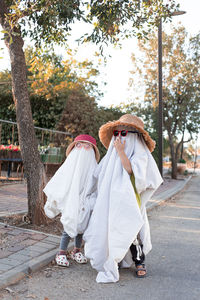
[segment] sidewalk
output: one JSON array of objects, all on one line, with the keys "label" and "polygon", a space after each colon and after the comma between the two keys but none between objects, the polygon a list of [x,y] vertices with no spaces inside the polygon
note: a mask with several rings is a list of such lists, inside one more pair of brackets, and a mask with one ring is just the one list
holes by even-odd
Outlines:
[{"label": "sidewalk", "polygon": [[[6,226],[2,223],[0,223],[0,238],[1,242],[0,251],[0,289],[16,282],[32,272],[37,270],[46,265],[53,260],[58,249],[60,238],[61,237],[12,226]],[[27,212],[26,186],[23,184],[16,184],[14,185],[6,185],[0,187],[0,216],[10,215],[14,212]],[[164,183],[160,187],[149,202],[147,208],[149,210],[156,206],[161,202],[171,197],[181,190],[182,190],[185,185],[192,177],[188,177],[187,179],[173,180],[169,179],[165,179]]]},{"label": "sidewalk", "polygon": [[6,183],[8,184],[0,185],[0,217],[7,216],[14,214],[26,213],[28,209],[27,196],[26,188],[26,184],[22,183]]},{"label": "sidewalk", "polygon": [[191,178],[192,176],[187,177],[189,178],[184,179],[180,179],[176,180],[169,178],[165,178],[164,182],[158,189],[154,194],[152,198],[147,204],[147,211],[158,205],[163,201],[164,201],[170,198],[174,195],[181,191],[187,183]]}]

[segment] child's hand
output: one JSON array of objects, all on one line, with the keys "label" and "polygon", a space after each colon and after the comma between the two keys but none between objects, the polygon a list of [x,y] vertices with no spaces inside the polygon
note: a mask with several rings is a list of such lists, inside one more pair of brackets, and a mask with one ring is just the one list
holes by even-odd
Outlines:
[{"label": "child's hand", "polygon": [[125,141],[124,139],[123,144],[121,141],[119,137],[118,136],[114,142],[114,146],[116,150],[118,153],[119,154],[123,152],[124,152],[125,146]]},{"label": "child's hand", "polygon": [[120,158],[122,165],[124,168],[128,173],[130,176],[132,173],[132,167],[130,162],[124,150],[125,150],[125,141],[124,139],[123,144],[118,136],[114,142],[114,146]]}]

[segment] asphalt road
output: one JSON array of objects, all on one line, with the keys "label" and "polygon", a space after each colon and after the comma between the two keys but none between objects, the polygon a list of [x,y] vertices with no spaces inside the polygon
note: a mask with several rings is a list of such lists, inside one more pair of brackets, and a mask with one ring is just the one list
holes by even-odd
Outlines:
[{"label": "asphalt road", "polygon": [[96,273],[91,267],[89,263],[86,265],[80,265],[73,263],[67,269],[51,265],[44,269],[31,275],[25,279],[3,291],[0,296],[0,299],[11,300],[16,300],[35,299],[44,300],[93,299],[98,300],[103,299],[108,300],[112,299],[119,300],[128,299],[147,300],[200,300],[200,176],[197,177],[193,177],[183,190],[174,197],[158,207],[153,209],[149,214],[150,224],[152,236],[153,249],[147,257],[146,262],[148,270],[148,276],[143,279],[136,278],[133,268],[120,270],[120,282],[112,284],[99,284],[95,283]]}]

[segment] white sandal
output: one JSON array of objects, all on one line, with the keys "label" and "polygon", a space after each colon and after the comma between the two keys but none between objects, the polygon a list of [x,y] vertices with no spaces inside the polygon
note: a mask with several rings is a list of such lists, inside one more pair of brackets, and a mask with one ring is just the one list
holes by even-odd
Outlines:
[{"label": "white sandal", "polygon": [[71,258],[77,262],[78,263],[83,264],[87,263],[87,258],[80,252],[75,253],[75,255],[72,251],[71,256]]},{"label": "white sandal", "polygon": [[67,256],[62,254],[57,254],[55,258],[55,260],[57,264],[57,265],[65,267],[69,267],[69,261],[67,260]]}]

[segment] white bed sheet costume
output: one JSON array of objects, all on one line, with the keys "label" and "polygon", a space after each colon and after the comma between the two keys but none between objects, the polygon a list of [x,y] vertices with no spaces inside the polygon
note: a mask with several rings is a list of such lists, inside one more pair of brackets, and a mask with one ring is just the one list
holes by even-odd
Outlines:
[{"label": "white bed sheet costume", "polygon": [[47,196],[47,201],[44,207],[44,211],[49,218],[53,218],[57,215],[61,213],[61,218],[60,220],[63,225],[65,232],[72,238],[85,231],[86,227],[87,227],[91,211],[91,204],[89,198],[86,199],[86,192],[95,188],[95,184],[93,180],[93,172],[97,166],[97,162],[99,159],[99,153],[97,148],[93,143],[93,148],[86,150],[83,146],[80,150],[74,147],[76,142],[88,142],[85,139],[91,140],[94,144],[95,139],[87,135],[80,135],[68,146],[66,154],[68,155],[65,161],[48,183],[44,189],[44,191]]},{"label": "white bed sheet costume", "polygon": [[[143,251],[145,255],[151,250],[152,246],[151,242],[149,224],[146,211],[146,204],[153,194],[163,181],[156,164],[144,140],[136,134],[128,133],[126,137],[121,137],[121,141],[126,140],[125,147],[125,152],[131,164],[135,180],[136,189],[141,198],[141,207],[139,208],[134,190],[128,173],[123,167],[119,156],[113,144],[114,137],[111,139],[107,153],[100,163],[95,173],[95,175],[98,180],[98,192],[93,212],[87,229],[84,234],[85,246],[85,254],[90,260],[92,267],[96,269],[98,273],[96,280],[99,283],[115,282],[119,280],[118,262],[122,262],[122,267],[129,267],[133,262],[131,257],[129,248],[139,233],[143,246]],[[126,116],[131,120],[131,115],[124,115],[119,119],[126,120]],[[130,122],[126,124],[122,122],[125,125],[130,125]]]}]

